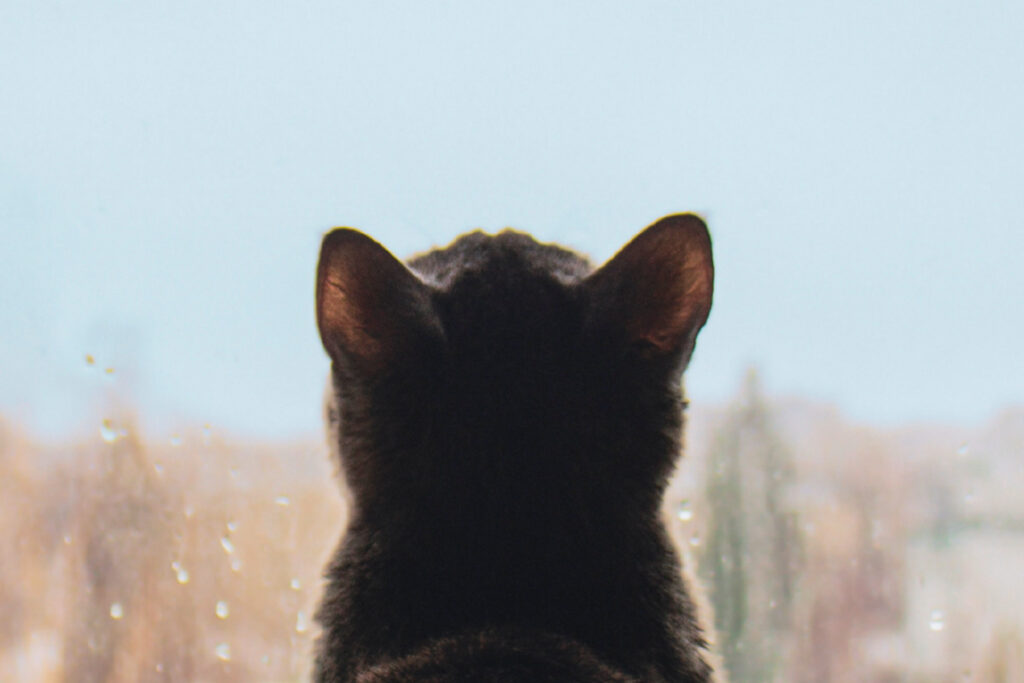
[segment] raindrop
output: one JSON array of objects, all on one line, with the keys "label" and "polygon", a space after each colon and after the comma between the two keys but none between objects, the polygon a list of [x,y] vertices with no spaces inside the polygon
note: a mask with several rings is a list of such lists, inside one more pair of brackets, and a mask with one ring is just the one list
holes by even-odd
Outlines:
[{"label": "raindrop", "polygon": [[231,650],[229,644],[225,643],[219,643],[215,649],[215,653],[218,659],[222,661],[231,661]]},{"label": "raindrop", "polygon": [[286,506],[290,505],[290,499],[286,496],[283,495],[276,497],[274,502],[278,505],[282,506]]},{"label": "raindrop", "polygon": [[932,631],[941,631],[944,627],[944,614],[942,610],[933,610],[930,615],[929,626]]},{"label": "raindrop", "polygon": [[158,663],[155,665],[155,669],[158,673],[162,673],[164,669],[164,667],[162,663]]},{"label": "raindrop", "polygon": [[209,445],[211,440],[211,436],[212,432],[211,427],[208,423],[203,425],[201,432],[202,438],[204,445]]},{"label": "raindrop", "polygon": [[676,514],[681,521],[690,521],[693,517],[693,513],[689,506],[689,500],[683,500],[677,505]]},{"label": "raindrop", "polygon": [[295,630],[299,633],[305,633],[308,628],[308,623],[304,612],[300,610],[297,614]]},{"label": "raindrop", "polygon": [[86,354],[85,357],[85,361],[88,366],[93,366],[95,363],[95,357],[90,354]]},{"label": "raindrop", "polygon": [[124,615],[123,606],[118,602],[113,602],[110,607],[110,615],[112,619],[116,620],[120,620]]},{"label": "raindrop", "polygon": [[115,443],[123,435],[121,430],[115,429],[110,419],[104,419],[101,424],[99,431],[100,435],[104,442],[111,444]]},{"label": "raindrop", "polygon": [[215,612],[216,616],[221,619],[226,619],[229,615],[229,609],[227,603],[222,600],[216,603]]},{"label": "raindrop", "polygon": [[241,571],[242,565],[241,561],[238,557],[234,557],[231,559],[230,566],[231,570],[237,573]]},{"label": "raindrop", "polygon": [[957,455],[961,456],[965,456],[969,454],[969,448],[968,444],[964,441],[957,449]]},{"label": "raindrop", "polygon": [[221,536],[220,543],[225,552],[230,555],[235,552],[235,547],[230,539],[226,536]]},{"label": "raindrop", "polygon": [[179,447],[182,443],[182,438],[178,435],[172,435],[169,440],[170,445],[173,447]]},{"label": "raindrop", "polygon": [[115,374],[115,369],[112,367],[108,367],[104,369],[104,373],[109,376],[111,376]]},{"label": "raindrop", "polygon": [[184,508],[183,512],[185,517],[189,519],[193,517],[194,513],[194,509],[191,504],[187,504]]},{"label": "raindrop", "polygon": [[292,578],[290,582],[290,586],[292,590],[296,590],[297,591],[301,589],[301,584],[299,578]]},{"label": "raindrop", "polygon": [[189,573],[179,562],[175,561],[170,565],[176,574],[176,579],[179,584],[187,584],[189,581]]},{"label": "raindrop", "polygon": [[237,522],[232,520],[232,521],[227,521],[226,526],[229,532],[233,532],[237,530],[238,525]]},{"label": "raindrop", "polygon": [[155,472],[159,475],[162,475],[164,472],[164,467],[161,463],[157,462],[158,463],[154,463],[154,468]]},{"label": "raindrop", "polygon": [[689,544],[694,547],[700,546],[701,541],[700,537],[698,533],[694,532],[689,539]]},{"label": "raindrop", "polygon": [[70,534],[66,534],[65,536],[64,534],[63,540],[66,545],[70,545],[72,542],[72,538]]}]

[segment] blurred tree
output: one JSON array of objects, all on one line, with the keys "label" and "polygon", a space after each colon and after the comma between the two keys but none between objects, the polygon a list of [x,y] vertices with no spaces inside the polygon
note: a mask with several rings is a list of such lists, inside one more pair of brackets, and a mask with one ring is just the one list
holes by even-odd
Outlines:
[{"label": "blurred tree", "polygon": [[710,591],[721,652],[731,680],[749,682],[774,680],[784,660],[794,605],[794,587],[799,570],[800,542],[796,516],[785,499],[795,477],[790,454],[775,431],[754,370],[748,370],[741,392],[721,430],[717,433],[709,457],[705,492],[709,513],[707,541],[698,567]]},{"label": "blurred tree", "polygon": [[117,430],[112,421],[104,421],[105,444],[79,457],[80,468],[71,495],[71,527],[65,590],[69,592],[68,618],[64,625],[63,681],[85,682],[194,680],[193,653],[196,649],[194,608],[187,592],[175,591],[165,555],[172,544],[169,494],[160,483],[131,418],[116,422],[125,426]]},{"label": "blurred tree", "polygon": [[1018,626],[1007,623],[1000,623],[993,631],[982,665],[978,674],[978,680],[994,683],[1007,683],[1024,680],[1024,639]]}]

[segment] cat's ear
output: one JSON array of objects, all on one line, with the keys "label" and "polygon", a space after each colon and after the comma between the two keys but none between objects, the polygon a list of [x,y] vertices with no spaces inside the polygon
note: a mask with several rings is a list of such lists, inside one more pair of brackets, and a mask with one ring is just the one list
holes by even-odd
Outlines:
[{"label": "cat's ear", "polygon": [[402,353],[411,349],[424,333],[440,331],[440,323],[432,307],[429,288],[381,245],[359,231],[347,228],[338,228],[326,235],[322,243],[317,274],[316,295],[317,322],[322,342],[332,359],[374,373],[386,367]]},{"label": "cat's ear", "polygon": [[624,247],[609,261],[586,279],[584,285],[590,291],[591,319],[606,332],[624,337],[625,341],[655,355],[679,357],[683,363],[688,361],[698,332],[706,321],[711,308],[713,287],[713,262],[709,233],[702,219],[692,214],[680,214],[663,218],[645,229]]}]

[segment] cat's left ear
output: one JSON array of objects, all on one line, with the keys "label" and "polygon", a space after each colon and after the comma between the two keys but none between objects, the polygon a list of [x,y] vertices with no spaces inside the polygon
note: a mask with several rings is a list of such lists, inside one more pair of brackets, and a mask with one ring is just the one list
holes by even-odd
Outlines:
[{"label": "cat's left ear", "polygon": [[440,335],[440,323],[432,307],[429,287],[381,245],[366,235],[354,229],[338,228],[329,233],[323,240],[317,273],[316,296],[317,322],[324,347],[335,362],[341,362],[361,373],[373,375],[386,368],[417,347],[427,335]]},{"label": "cat's left ear", "polygon": [[608,262],[583,282],[589,291],[591,321],[605,332],[623,337],[628,344],[641,347],[647,354],[678,357],[685,365],[693,349],[697,334],[708,318],[712,301],[714,273],[710,236],[702,219],[692,213],[667,216],[646,228]]}]

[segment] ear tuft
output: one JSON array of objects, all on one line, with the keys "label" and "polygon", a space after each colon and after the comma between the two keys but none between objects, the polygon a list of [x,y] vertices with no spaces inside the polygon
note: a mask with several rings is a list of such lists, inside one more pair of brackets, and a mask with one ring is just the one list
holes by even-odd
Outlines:
[{"label": "ear tuft", "polygon": [[419,332],[439,325],[433,312],[428,287],[381,245],[361,232],[348,228],[337,228],[324,237],[317,273],[316,303],[318,328],[324,347],[334,361],[347,360],[372,372],[383,368],[408,346]]},{"label": "ear tuft", "polygon": [[678,214],[663,218],[641,232],[607,263],[587,279],[586,284],[591,293],[592,313],[602,327],[622,334],[628,343],[644,345],[660,355],[680,355],[686,363],[693,348],[697,333],[706,321],[711,308],[714,274],[710,236],[702,219],[693,214]]}]

